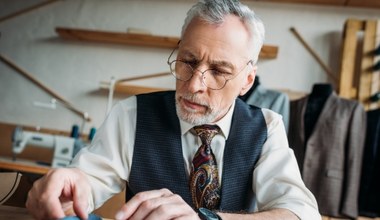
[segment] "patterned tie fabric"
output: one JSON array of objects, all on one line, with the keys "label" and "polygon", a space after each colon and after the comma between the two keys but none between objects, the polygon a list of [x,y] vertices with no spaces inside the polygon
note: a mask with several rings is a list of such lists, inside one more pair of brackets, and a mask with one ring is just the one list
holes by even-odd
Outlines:
[{"label": "patterned tie fabric", "polygon": [[192,162],[193,166],[192,171],[190,175],[190,189],[193,203],[196,209],[203,207],[213,210],[219,208],[220,194],[220,188],[218,179],[218,175],[217,164],[213,153],[210,146],[212,138],[221,130],[217,125],[202,125],[200,126],[195,126],[194,129],[197,134],[201,139],[202,143],[195,155]]}]

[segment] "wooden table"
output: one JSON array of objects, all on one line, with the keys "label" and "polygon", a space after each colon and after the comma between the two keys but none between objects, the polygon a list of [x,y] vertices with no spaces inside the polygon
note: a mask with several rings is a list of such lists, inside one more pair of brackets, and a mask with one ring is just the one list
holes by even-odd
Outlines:
[{"label": "wooden table", "polygon": [[[7,206],[0,205],[0,219],[4,219],[4,220],[8,219],[17,220],[34,220],[34,219],[28,212],[26,208],[21,208],[17,207]],[[103,218],[101,219],[105,220],[109,220],[111,219]]]},{"label": "wooden table", "polygon": [[34,218],[30,215],[26,209],[27,208],[23,208],[7,206],[0,205],[0,219],[4,219],[21,220],[33,220]]},{"label": "wooden table", "polygon": [[0,169],[22,172],[37,174],[46,174],[51,167],[43,165],[41,165],[35,162],[28,160],[17,159],[14,161],[13,159],[6,157],[0,157]]}]

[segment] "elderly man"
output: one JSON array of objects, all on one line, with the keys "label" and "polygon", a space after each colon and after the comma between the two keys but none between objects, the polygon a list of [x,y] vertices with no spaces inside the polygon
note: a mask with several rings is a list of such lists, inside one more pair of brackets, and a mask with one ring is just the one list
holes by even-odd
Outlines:
[{"label": "elderly man", "polygon": [[264,37],[264,28],[262,23],[248,7],[236,1],[206,0],[198,3],[191,8],[183,26],[180,43],[170,55],[168,61],[171,71],[176,78],[176,91],[146,94],[134,96],[122,101],[115,106],[99,130],[91,145],[79,153],[73,161],[71,167],[53,170],[35,184],[29,194],[27,205],[30,212],[38,219],[65,217],[65,210],[72,208],[78,217],[87,218],[88,212],[99,206],[112,195],[121,191],[127,185],[127,201],[116,215],[116,219],[303,219],[311,220],[320,218],[315,199],[302,181],[293,152],[288,146],[285,129],[280,116],[269,110],[247,105],[237,97],[246,93],[253,84],[257,68],[256,64]]}]

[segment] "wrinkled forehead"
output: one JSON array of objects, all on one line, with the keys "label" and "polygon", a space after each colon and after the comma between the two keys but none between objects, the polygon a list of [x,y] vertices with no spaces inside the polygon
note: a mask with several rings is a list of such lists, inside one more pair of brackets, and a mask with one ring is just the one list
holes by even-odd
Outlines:
[{"label": "wrinkled forehead", "polygon": [[239,17],[232,15],[226,17],[222,23],[212,24],[198,18],[195,18],[191,21],[183,35],[179,47],[179,53],[185,53],[203,57],[207,56],[210,59],[217,61],[226,61],[231,62],[235,59],[239,59],[250,60],[250,56],[252,52],[250,33]]}]

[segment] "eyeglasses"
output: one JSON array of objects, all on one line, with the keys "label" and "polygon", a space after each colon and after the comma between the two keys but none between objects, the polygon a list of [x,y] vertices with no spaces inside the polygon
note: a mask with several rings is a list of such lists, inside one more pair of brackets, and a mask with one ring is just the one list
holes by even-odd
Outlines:
[{"label": "eyeglasses", "polygon": [[203,72],[197,69],[198,63],[181,60],[177,60],[169,61],[174,52],[178,48],[175,48],[171,53],[168,58],[167,62],[170,67],[170,70],[173,76],[178,80],[186,82],[190,80],[196,71],[200,72],[202,75],[202,83],[208,88],[214,90],[220,90],[224,88],[228,81],[232,80],[237,77],[240,73],[244,71],[249,64],[253,64],[253,60],[248,61],[244,68],[235,75],[231,73],[214,68],[208,69]]}]

